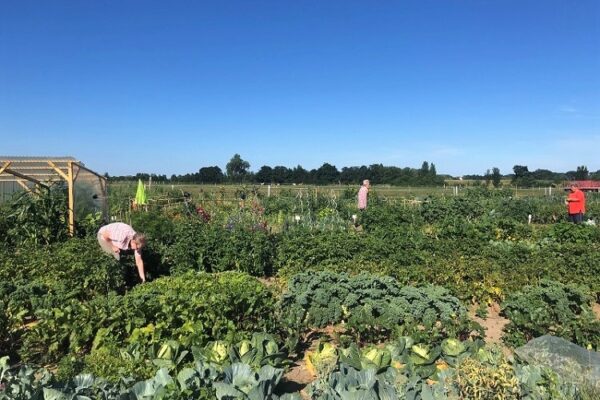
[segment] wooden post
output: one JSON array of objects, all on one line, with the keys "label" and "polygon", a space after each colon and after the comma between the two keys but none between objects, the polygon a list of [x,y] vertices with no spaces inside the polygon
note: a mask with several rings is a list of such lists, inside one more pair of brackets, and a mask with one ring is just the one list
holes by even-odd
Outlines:
[{"label": "wooden post", "polygon": [[74,236],[75,231],[75,227],[74,204],[74,190],[73,167],[73,162],[69,160],[68,165],[68,177],[67,181],[68,185],[68,207],[69,229],[70,236]]}]

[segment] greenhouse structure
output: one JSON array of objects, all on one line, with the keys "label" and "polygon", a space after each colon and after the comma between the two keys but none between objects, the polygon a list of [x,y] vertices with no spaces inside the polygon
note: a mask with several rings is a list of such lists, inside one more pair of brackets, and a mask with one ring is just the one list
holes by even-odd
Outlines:
[{"label": "greenhouse structure", "polygon": [[70,235],[74,234],[76,220],[83,218],[91,213],[101,213],[104,220],[108,218],[107,179],[103,176],[86,167],[83,163],[72,157],[20,157],[0,156],[0,202],[5,201],[13,197],[16,193],[25,191],[33,193],[58,185],[63,185],[67,192],[68,221]]}]

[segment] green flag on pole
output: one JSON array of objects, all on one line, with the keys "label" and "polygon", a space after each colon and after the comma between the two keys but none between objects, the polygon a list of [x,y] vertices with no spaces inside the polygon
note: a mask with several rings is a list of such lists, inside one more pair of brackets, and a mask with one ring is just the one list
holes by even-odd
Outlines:
[{"label": "green flag on pole", "polygon": [[138,180],[138,185],[135,198],[135,202],[138,206],[141,205],[146,205],[147,203],[147,196],[146,196],[144,184],[143,184],[141,179]]}]

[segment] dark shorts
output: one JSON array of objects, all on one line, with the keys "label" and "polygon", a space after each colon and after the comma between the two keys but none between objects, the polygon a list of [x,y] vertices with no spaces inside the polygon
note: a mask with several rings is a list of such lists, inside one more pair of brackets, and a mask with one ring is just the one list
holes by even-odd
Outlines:
[{"label": "dark shorts", "polygon": [[576,214],[569,214],[569,221],[574,223],[578,224],[583,222],[583,213],[578,213]]}]

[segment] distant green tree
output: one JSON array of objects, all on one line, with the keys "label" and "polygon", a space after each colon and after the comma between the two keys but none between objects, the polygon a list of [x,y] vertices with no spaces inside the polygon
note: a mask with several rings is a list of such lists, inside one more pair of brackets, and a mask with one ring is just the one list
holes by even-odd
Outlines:
[{"label": "distant green tree", "polygon": [[308,182],[309,178],[310,178],[309,173],[307,170],[302,167],[303,166],[298,165],[298,166],[292,169],[290,173],[290,180],[294,183],[301,183]]},{"label": "distant green tree", "polygon": [[500,172],[500,169],[496,167],[495,166],[492,170],[492,183],[495,188],[498,188],[500,185],[502,176]]},{"label": "distant green tree", "polygon": [[576,171],[575,174],[575,180],[587,180],[589,176],[589,172],[587,166],[578,166]]},{"label": "distant green tree", "polygon": [[287,167],[283,166],[275,166],[272,172],[273,182],[278,183],[285,183],[290,181],[289,179],[290,175],[290,171]]},{"label": "distant green tree", "polygon": [[424,161],[419,172],[419,176],[422,177],[429,175],[430,170],[429,163],[426,161]]},{"label": "distant green tree", "polygon": [[257,182],[262,183],[271,183],[273,180],[273,169],[269,166],[265,165],[260,168],[260,170],[255,174],[255,178]]},{"label": "distant green tree", "polygon": [[385,167],[381,164],[373,164],[369,166],[369,172],[371,184],[379,184],[384,183],[384,171]]},{"label": "distant green tree", "polygon": [[236,153],[226,165],[227,176],[234,181],[238,181],[242,179],[248,172],[250,166],[249,162],[242,159],[240,155]]},{"label": "distant green tree", "polygon": [[514,185],[528,187],[533,185],[534,181],[529,171],[527,166],[515,165],[513,168],[514,176],[512,182]]},{"label": "distant green tree", "polygon": [[434,163],[431,163],[429,169],[429,175],[436,178],[437,174],[436,168]]},{"label": "distant green tree", "polygon": [[518,165],[514,165],[516,166],[513,166],[513,170],[515,179],[518,179],[527,177],[530,173],[527,166]]},{"label": "distant green tree", "polygon": [[220,167],[216,166],[209,167],[201,167],[198,174],[198,178],[201,183],[221,183],[224,179],[224,175]]},{"label": "distant green tree", "polygon": [[[340,177],[339,178],[342,183],[347,184],[355,184],[361,181],[361,167],[354,166],[352,167],[343,167],[340,173]],[[362,179],[367,179],[366,177]]]},{"label": "distant green tree", "polygon": [[324,163],[322,166],[315,171],[315,182],[319,184],[326,184],[337,183],[339,178],[339,172],[336,167],[328,163]]},{"label": "distant green tree", "polygon": [[531,174],[527,165],[514,165],[513,170],[514,174],[512,180],[512,184],[518,186],[531,186]]},{"label": "distant green tree", "polygon": [[490,169],[487,169],[486,171],[485,178],[486,186],[489,186],[492,180],[492,175]]},{"label": "distant green tree", "polygon": [[551,181],[556,179],[557,174],[549,170],[545,169],[538,169],[530,173],[532,177],[532,178],[536,180],[542,180]]}]

